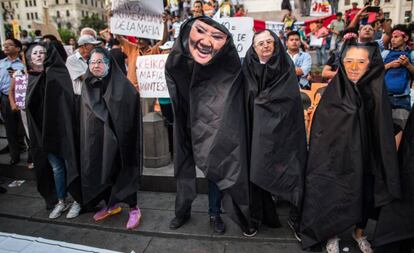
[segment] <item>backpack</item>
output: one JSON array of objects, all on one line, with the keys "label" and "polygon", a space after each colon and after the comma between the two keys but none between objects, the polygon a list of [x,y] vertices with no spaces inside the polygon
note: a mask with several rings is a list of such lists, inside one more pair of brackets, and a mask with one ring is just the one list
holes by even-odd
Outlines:
[{"label": "backpack", "polygon": [[[406,91],[407,85],[411,79],[411,75],[407,68],[403,66],[400,67],[388,69],[385,74],[385,80],[387,89],[389,93],[397,95],[402,94]],[[411,61],[411,59],[408,51],[396,51],[390,50],[386,56],[384,60],[384,64],[391,62],[398,59],[401,55],[405,55]]]}]

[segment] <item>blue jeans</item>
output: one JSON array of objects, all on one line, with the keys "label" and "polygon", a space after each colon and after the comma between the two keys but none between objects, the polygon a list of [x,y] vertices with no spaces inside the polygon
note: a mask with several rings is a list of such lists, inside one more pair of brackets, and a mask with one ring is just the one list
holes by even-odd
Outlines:
[{"label": "blue jeans", "polygon": [[317,62],[318,66],[322,66],[322,65],[326,64],[327,60],[327,56],[326,47],[324,44],[321,48],[317,48]]},{"label": "blue jeans", "polygon": [[57,195],[58,199],[62,200],[66,198],[66,177],[65,172],[66,174],[65,162],[63,159],[49,152],[48,156],[48,160],[51,166],[52,166],[54,177]]},{"label": "blue jeans", "polygon": [[209,180],[208,181],[208,190],[209,210],[209,215],[212,216],[220,216],[221,208],[221,193],[217,185],[213,182]]}]

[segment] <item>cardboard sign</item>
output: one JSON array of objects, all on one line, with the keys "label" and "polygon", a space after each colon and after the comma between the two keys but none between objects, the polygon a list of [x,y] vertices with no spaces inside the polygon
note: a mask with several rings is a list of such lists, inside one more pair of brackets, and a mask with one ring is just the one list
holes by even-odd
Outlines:
[{"label": "cardboard sign", "polygon": [[25,109],[25,102],[26,92],[28,81],[28,77],[26,74],[22,73],[18,74],[16,74],[14,78],[15,78],[15,101],[17,108],[21,110],[24,109]]},{"label": "cardboard sign", "polygon": [[113,34],[117,34],[152,39],[161,40],[163,35],[164,25],[162,20],[163,6],[163,0],[112,0],[112,16],[110,22],[111,31]]},{"label": "cardboard sign", "polygon": [[310,15],[310,16],[321,17],[328,16],[332,15],[332,9],[330,4],[328,0],[312,0],[311,4]]},{"label": "cardboard sign", "polygon": [[138,56],[137,59],[136,68],[138,83],[140,90],[140,96],[143,98],[168,98],[169,96],[168,90],[165,77],[165,65],[168,55],[169,54],[159,54],[161,55],[156,55]]},{"label": "cardboard sign", "polygon": [[231,18],[224,18],[216,19],[216,21],[220,23],[226,27],[230,32],[232,34],[233,40],[239,55],[241,58],[245,57],[247,51],[251,45],[254,33],[253,30],[254,22],[253,18],[247,17],[233,17]]}]

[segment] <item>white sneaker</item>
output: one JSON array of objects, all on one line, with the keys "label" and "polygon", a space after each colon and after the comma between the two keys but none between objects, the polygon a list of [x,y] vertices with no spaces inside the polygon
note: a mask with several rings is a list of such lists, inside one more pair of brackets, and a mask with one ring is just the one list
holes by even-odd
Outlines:
[{"label": "white sneaker", "polygon": [[339,240],[341,240],[337,237],[333,237],[335,238],[332,238],[327,241],[326,248],[327,253],[340,253],[339,244]]},{"label": "white sneaker", "polygon": [[366,236],[360,237],[356,237],[355,233],[352,234],[353,239],[357,242],[358,246],[361,251],[361,252],[366,253],[373,253],[373,251],[370,244],[367,240],[367,238]]},{"label": "white sneaker", "polygon": [[51,219],[55,219],[59,217],[63,212],[67,210],[69,206],[67,205],[63,202],[58,202],[55,206],[51,213],[50,212],[49,218]]},{"label": "white sneaker", "polygon": [[75,201],[74,201],[69,210],[66,216],[66,218],[71,219],[76,217],[79,216],[80,210],[81,212],[81,208],[80,204]]}]

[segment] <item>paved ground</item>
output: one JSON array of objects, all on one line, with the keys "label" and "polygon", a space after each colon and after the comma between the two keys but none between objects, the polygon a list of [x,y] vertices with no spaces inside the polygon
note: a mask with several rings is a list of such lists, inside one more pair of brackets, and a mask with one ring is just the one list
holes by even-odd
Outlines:
[{"label": "paved ground", "polygon": [[[283,204],[279,205],[279,212],[283,227],[276,229],[272,229],[265,227],[261,228],[257,236],[253,238],[242,237],[240,229],[223,214],[227,229],[225,235],[219,236],[213,234],[208,222],[207,207],[207,195],[200,194],[194,202],[192,217],[189,223],[177,230],[173,231],[168,228],[169,221],[174,217],[174,193],[144,192],[139,192],[139,204],[142,210],[143,216],[142,222],[136,230],[130,232],[124,228],[127,218],[127,212],[126,208],[120,215],[112,217],[100,223],[93,222],[91,213],[83,214],[75,219],[71,220],[61,217],[56,220],[50,220],[42,199],[36,190],[35,182],[29,180],[20,187],[14,188],[8,188],[8,193],[0,195],[0,231],[74,243],[128,253],[132,251],[149,253],[154,252],[221,252],[231,253],[229,252],[291,253],[302,252],[287,226],[285,221],[288,210]],[[357,252],[348,232],[341,243],[341,248],[349,247],[351,252]],[[2,186],[6,188],[11,179],[3,179]]]}]

